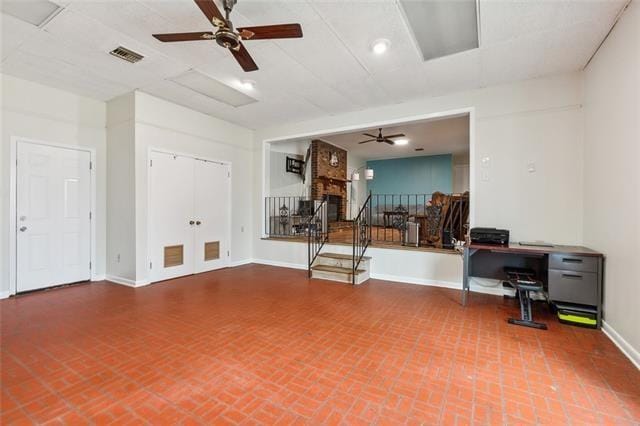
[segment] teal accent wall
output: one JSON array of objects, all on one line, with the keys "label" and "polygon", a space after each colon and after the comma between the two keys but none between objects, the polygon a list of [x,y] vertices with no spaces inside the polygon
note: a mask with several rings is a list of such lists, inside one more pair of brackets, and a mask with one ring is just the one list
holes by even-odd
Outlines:
[{"label": "teal accent wall", "polygon": [[[430,194],[437,191],[448,193],[452,193],[452,154],[428,156],[368,161],[366,165],[374,170],[374,179],[367,182],[367,189],[374,194]],[[364,178],[364,172],[360,175]]]}]

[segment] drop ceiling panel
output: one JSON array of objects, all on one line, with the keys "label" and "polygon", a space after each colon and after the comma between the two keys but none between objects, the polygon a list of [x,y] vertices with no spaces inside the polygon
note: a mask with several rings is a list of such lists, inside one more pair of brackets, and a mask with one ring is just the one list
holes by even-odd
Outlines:
[{"label": "drop ceiling panel", "polygon": [[[351,52],[364,67],[371,73],[415,66],[421,63],[420,53],[417,49],[407,26],[404,21],[398,5],[394,2],[313,2],[314,7],[328,25],[347,46]],[[390,49],[383,55],[375,55],[372,51],[372,45],[374,41],[381,38],[388,39],[391,43]]]},{"label": "drop ceiling panel", "polygon": [[362,78],[364,79],[339,80],[334,83],[336,90],[347,98],[359,109],[365,109],[382,105],[387,105],[395,100],[382,86],[376,83],[372,77]]},{"label": "drop ceiling panel", "polygon": [[[326,23],[315,21],[304,26],[304,38],[295,40],[279,41],[275,43],[292,58],[319,78],[326,84],[330,86],[341,80],[352,80],[368,77],[368,72],[362,65],[350,52],[347,45],[338,37],[334,33],[327,30]],[[322,51],[330,51],[331,55],[318,55]],[[247,46],[251,46],[251,42],[247,42]]]},{"label": "drop ceiling panel", "polygon": [[[244,1],[240,0],[237,4],[234,9],[233,15],[243,17],[246,21],[252,25],[262,25],[284,23],[293,23],[297,22],[303,25],[309,24],[319,20],[320,18],[311,5],[307,1],[275,0],[266,1],[262,0],[252,1]],[[240,27],[240,21],[236,22],[236,18],[232,16],[235,25]]]},{"label": "drop ceiling panel", "polygon": [[582,1],[578,0],[552,1],[529,1],[518,0],[514,1],[484,1],[480,2],[481,24],[481,40],[483,45],[489,45],[521,37],[522,35],[568,27],[578,23],[593,22],[595,27],[610,26],[617,14],[626,3],[626,0],[600,0]]},{"label": "drop ceiling panel", "polygon": [[[163,78],[176,75],[188,69],[188,65],[174,60],[135,40],[76,12],[65,10],[53,21],[47,27],[45,32],[61,42],[60,48],[53,51],[73,56],[74,60],[88,67],[92,66],[100,72],[112,75],[117,75],[127,83],[136,87],[147,78]],[[133,64],[123,61],[108,54],[112,49],[121,46],[145,56],[140,62]]]},{"label": "drop ceiling panel", "polygon": [[[2,72],[100,99],[108,99],[138,88],[189,107],[253,128],[310,119],[343,112],[402,102],[419,97],[439,95],[555,73],[581,69],[603,39],[626,0],[550,1],[526,0],[505,1],[479,0],[481,39],[479,49],[424,62],[396,0],[240,0],[232,17],[236,26],[299,22],[303,27],[304,38],[278,41],[248,41],[245,45],[261,69],[245,74],[229,53],[212,41],[177,43],[162,43],[151,37],[153,33],[210,30],[211,26],[192,0],[63,0],[66,8],[42,29],[2,15]],[[254,79],[257,88],[248,95],[259,99],[257,103],[233,109],[185,89],[179,90],[165,81],[189,69],[197,69],[236,89],[242,79]],[[141,62],[132,65],[107,54],[119,45],[146,56]],[[378,38],[390,39],[392,45],[385,55],[372,54],[371,45]]]},{"label": "drop ceiling panel", "polygon": [[38,32],[37,28],[31,25],[9,15],[2,14],[1,19],[2,37],[0,37],[1,41],[1,50],[2,60],[18,49],[28,38]]},{"label": "drop ceiling panel", "polygon": [[65,90],[96,99],[105,101],[129,92],[130,88],[113,81],[108,80],[88,71],[55,59],[40,56],[21,51],[14,54],[2,63],[1,72],[33,81],[40,82],[49,86]]},{"label": "drop ceiling panel", "polygon": [[537,77],[550,73],[566,72],[582,68],[593,53],[597,45],[606,35],[607,28],[594,28],[589,24],[578,24],[567,28],[530,34],[517,39],[487,47],[482,49],[482,85],[490,85]]}]

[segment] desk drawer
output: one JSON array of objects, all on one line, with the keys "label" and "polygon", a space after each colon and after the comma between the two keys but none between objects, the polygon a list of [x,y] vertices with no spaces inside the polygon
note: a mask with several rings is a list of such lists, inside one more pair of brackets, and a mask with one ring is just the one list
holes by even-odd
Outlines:
[{"label": "desk drawer", "polygon": [[580,256],[558,253],[554,253],[549,255],[549,269],[554,269],[568,271],[597,272],[599,257],[593,256]]},{"label": "desk drawer", "polygon": [[548,274],[548,286],[549,298],[554,301],[560,301],[594,306],[598,304],[598,290],[597,273],[581,272],[549,269]]}]

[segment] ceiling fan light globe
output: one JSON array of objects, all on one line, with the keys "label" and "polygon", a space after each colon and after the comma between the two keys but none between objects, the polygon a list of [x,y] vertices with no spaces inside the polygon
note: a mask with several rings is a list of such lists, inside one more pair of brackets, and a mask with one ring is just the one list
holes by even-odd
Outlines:
[{"label": "ceiling fan light globe", "polygon": [[408,139],[404,139],[398,139],[394,141],[394,145],[398,145],[400,146],[407,145],[409,143]]}]

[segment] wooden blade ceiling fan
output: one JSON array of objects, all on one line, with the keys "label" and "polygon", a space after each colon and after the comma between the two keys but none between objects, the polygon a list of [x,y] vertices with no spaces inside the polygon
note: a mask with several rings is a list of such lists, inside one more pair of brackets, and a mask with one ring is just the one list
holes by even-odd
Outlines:
[{"label": "wooden blade ceiling fan", "polygon": [[195,0],[195,2],[210,22],[218,29],[214,32],[210,31],[163,34],[152,34],[155,38],[163,42],[177,42],[203,40],[214,40],[221,46],[228,49],[238,62],[245,72],[256,71],[258,67],[243,44],[241,40],[257,40],[291,38],[299,38],[303,36],[300,24],[280,24],[274,25],[234,28],[230,18],[230,14],[237,0],[223,0],[225,13],[224,17],[213,0]]},{"label": "wooden blade ceiling fan", "polygon": [[374,136],[374,135],[367,133],[363,133],[363,135],[373,138],[363,141],[359,142],[359,144],[369,143],[374,141],[380,143],[386,143],[392,145],[396,143],[391,139],[406,136],[403,134],[397,134],[385,136],[382,135],[382,128],[379,128],[379,132],[378,136]]}]

